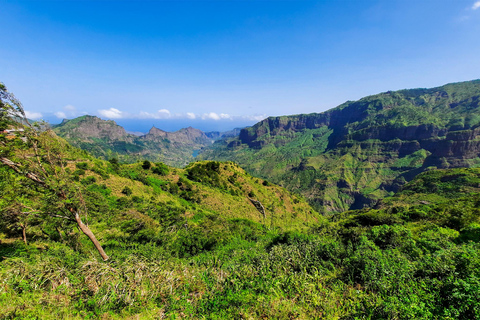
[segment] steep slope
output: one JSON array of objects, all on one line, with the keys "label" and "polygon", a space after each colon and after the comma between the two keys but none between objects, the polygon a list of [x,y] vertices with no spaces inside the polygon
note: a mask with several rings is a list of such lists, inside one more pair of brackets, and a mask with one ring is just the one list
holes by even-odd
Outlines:
[{"label": "steep slope", "polygon": [[269,179],[292,190],[299,191],[318,209],[324,211],[341,211],[374,205],[377,201],[394,192],[417,174],[430,168],[469,167],[480,164],[480,80],[450,84],[438,88],[405,90],[383,93],[348,102],[323,113],[269,118],[249,128],[242,130],[238,138],[220,141],[201,155],[205,159],[232,160],[254,175]]},{"label": "steep slope", "polygon": [[192,155],[195,151],[210,145],[213,141],[201,131],[192,127],[181,129],[175,132],[166,132],[154,127],[145,135],[139,136],[127,133],[124,128],[118,125],[112,120],[106,121],[96,117],[89,115],[70,120],[65,120],[60,124],[54,127],[54,131],[73,145],[90,152],[94,155],[105,159],[116,158],[124,162],[134,162],[142,159],[146,159],[157,162],[159,161],[164,162],[170,165],[181,167],[194,159]]},{"label": "steep slope", "polygon": [[[39,141],[47,141],[46,147],[61,143],[61,164],[70,176],[66,185],[74,186],[84,208],[88,210],[88,222],[111,257],[109,261],[97,261],[91,247],[68,220],[42,219],[46,209],[61,208],[25,184],[24,174],[0,164],[0,237],[0,278],[4,300],[0,298],[0,315],[4,318],[143,318],[261,318],[282,319],[361,318],[367,315],[376,319],[477,319],[480,315],[479,289],[480,265],[480,221],[478,185],[480,181],[480,169],[433,170],[420,175],[395,196],[395,203],[385,204],[380,208],[349,211],[326,218],[317,214],[303,201],[283,189],[248,175],[234,163],[198,162],[180,170],[146,162],[126,165],[95,159],[45,132]],[[31,159],[32,150],[18,138],[1,145],[11,158],[18,152],[18,161]],[[264,217],[250,199],[260,200],[266,208],[274,206]],[[14,239],[22,233],[18,226],[25,226],[29,244]],[[463,198],[459,188],[471,194]],[[407,195],[416,197],[417,201],[410,202]]]},{"label": "steep slope", "polygon": [[[0,132],[0,310],[1,319],[99,318],[120,319],[131,318],[290,319],[480,319],[480,168],[464,168],[427,171],[417,176],[395,195],[378,203],[376,207],[350,211],[324,217],[316,213],[304,200],[264,180],[252,177],[232,162],[205,161],[193,163],[184,169],[176,169],[147,161],[131,164],[100,160],[70,145],[50,131],[17,130],[13,132]],[[108,254],[108,259],[100,261],[92,243],[78,229],[86,229],[95,235]],[[8,113],[0,111],[0,125],[19,129],[21,125],[6,118]]]},{"label": "steep slope", "polygon": [[[51,161],[49,154],[55,149],[55,159],[60,159],[61,167],[52,166],[52,169],[65,175],[61,187],[67,186],[82,193],[82,201],[88,210],[91,227],[109,235],[118,235],[126,231],[124,223],[128,220],[136,225],[136,229],[127,236],[138,237],[137,233],[141,231],[153,238],[162,234],[167,238],[178,233],[170,232],[163,228],[175,226],[175,231],[187,224],[192,228],[200,227],[206,222],[211,227],[229,233],[228,224],[250,224],[258,229],[301,230],[321,220],[321,216],[302,199],[284,189],[251,176],[232,162],[223,163],[214,161],[194,162],[184,169],[168,167],[164,164],[153,164],[146,160],[140,163],[128,164],[120,164],[113,160],[109,162],[95,158],[70,145],[51,131],[44,131],[38,138],[37,149],[46,154],[44,161]],[[51,197],[42,198],[21,174],[16,177],[12,174],[23,172],[13,170],[9,163],[18,162],[20,166],[34,156],[34,151],[18,135],[3,143],[0,151],[14,161],[7,160],[0,162],[0,176],[2,176],[0,210],[2,214],[11,208],[30,207],[31,201],[35,201],[39,213],[50,204]],[[33,229],[27,229],[27,235],[31,236],[52,221],[31,223]],[[18,225],[9,231],[2,221],[0,228],[14,234],[18,231]],[[119,238],[103,235],[102,239],[109,238],[119,240],[124,236]],[[105,218],[109,220],[109,225],[101,225]],[[39,215],[32,215],[33,220]],[[204,229],[207,234],[212,231]],[[7,134],[2,133],[0,138]]]}]

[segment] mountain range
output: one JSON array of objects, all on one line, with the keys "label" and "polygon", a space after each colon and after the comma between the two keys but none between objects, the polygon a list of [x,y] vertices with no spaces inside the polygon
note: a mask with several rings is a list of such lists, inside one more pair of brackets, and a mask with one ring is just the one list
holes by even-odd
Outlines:
[{"label": "mountain range", "polygon": [[[478,102],[479,80],[437,88],[389,92],[347,103],[325,113],[271,118],[241,131],[238,137],[223,138],[203,151],[203,156],[236,158],[248,171],[231,161],[195,161],[180,169],[146,160],[123,164],[107,153],[109,162],[74,147],[47,128],[38,129],[9,115],[23,109],[0,82],[0,291],[0,318],[103,318],[311,319],[480,319],[480,168],[471,168],[478,165]],[[140,144],[113,122],[85,116],[55,128],[67,139],[82,142],[108,151],[118,141]],[[171,144],[193,143],[199,132],[188,128],[172,134],[153,128],[139,140],[144,143],[169,140]],[[260,177],[261,173],[306,196],[302,197]],[[324,216],[306,201],[319,207]]]},{"label": "mountain range", "polygon": [[105,121],[91,115],[65,121],[54,127],[54,131],[70,143],[105,159],[116,158],[124,162],[133,162],[145,159],[182,167],[195,159],[226,161],[234,161],[251,174],[281,185],[294,192],[300,193],[318,210],[324,213],[374,206],[378,201],[393,194],[419,173],[434,168],[475,167],[480,165],[480,79],[428,89],[412,89],[386,92],[366,97],[356,101],[348,101],[335,108],[322,113],[303,114],[268,118],[248,128],[236,129],[226,133],[213,132],[205,133],[191,127],[174,132],[166,132],[154,127],[145,135],[138,136],[128,133],[113,121]]},{"label": "mountain range", "polygon": [[437,88],[390,91],[366,97],[356,101],[348,101],[337,107],[322,113],[304,114],[269,118],[241,131],[238,137],[218,141],[201,154],[201,158],[234,161],[254,175],[265,178],[303,195],[321,212],[335,212],[375,205],[379,200],[391,195],[407,182],[421,172],[434,168],[475,167],[480,164],[480,80],[449,84]]},{"label": "mountain range", "polygon": [[85,115],[71,120],[64,120],[58,125],[52,126],[55,133],[66,140],[71,144],[87,151],[98,157],[106,159],[115,158],[123,162],[133,162],[145,159],[157,162],[163,162],[171,166],[183,167],[193,160],[197,150],[210,146],[214,140],[227,137],[231,137],[239,133],[240,129],[236,129],[226,132],[211,132],[205,133],[200,130],[190,127],[181,129],[175,132],[167,132],[153,126],[147,134],[137,134],[129,133],[122,127],[118,125],[112,120],[103,120],[94,116]]}]

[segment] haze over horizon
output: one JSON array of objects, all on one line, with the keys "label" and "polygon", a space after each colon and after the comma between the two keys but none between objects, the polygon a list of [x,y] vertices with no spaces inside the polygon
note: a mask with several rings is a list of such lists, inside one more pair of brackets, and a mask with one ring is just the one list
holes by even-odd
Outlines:
[{"label": "haze over horizon", "polygon": [[480,52],[480,0],[405,1],[360,1],[141,1],[0,1],[2,20],[7,31],[2,35],[4,44],[0,49],[0,79],[23,103],[31,119],[44,118],[52,123],[86,114],[114,120],[128,130],[146,132],[153,125],[169,132],[189,125],[205,131],[224,130],[251,125],[268,116],[322,112],[347,101],[390,90],[434,86],[480,78],[480,64],[477,59]]}]

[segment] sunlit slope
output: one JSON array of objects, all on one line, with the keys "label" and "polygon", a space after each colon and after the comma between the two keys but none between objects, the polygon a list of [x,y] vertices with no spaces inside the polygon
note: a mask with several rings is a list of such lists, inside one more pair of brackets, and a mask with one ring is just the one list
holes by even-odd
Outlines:
[{"label": "sunlit slope", "polygon": [[253,175],[269,179],[293,191],[299,191],[318,209],[324,212],[341,211],[375,205],[378,200],[392,194],[417,174],[430,168],[476,167],[480,162],[480,79],[429,89],[416,89],[387,92],[363,98],[357,101],[350,101],[324,113],[295,115],[269,118],[241,132],[238,138],[220,141],[201,155],[205,159],[227,160],[234,161]]}]

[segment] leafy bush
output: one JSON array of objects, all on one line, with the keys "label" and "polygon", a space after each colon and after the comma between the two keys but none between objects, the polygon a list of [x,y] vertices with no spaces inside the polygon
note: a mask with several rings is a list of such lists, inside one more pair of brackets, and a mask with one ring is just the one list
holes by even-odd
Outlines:
[{"label": "leafy bush", "polygon": [[80,181],[81,183],[85,185],[89,185],[95,183],[97,181],[95,177],[93,176],[89,176],[85,178]]},{"label": "leafy bush", "polygon": [[220,181],[220,162],[214,161],[210,161],[202,163],[195,163],[189,167],[186,168],[187,174],[187,178],[192,181],[201,182],[212,186],[217,187],[221,186]]},{"label": "leafy bush", "polygon": [[89,167],[88,163],[84,162],[79,162],[81,163],[76,163],[76,168],[82,170],[88,170],[89,168]]},{"label": "leafy bush", "polygon": [[155,163],[155,167],[152,168],[152,172],[159,175],[164,176],[168,174],[169,172],[169,167],[164,164],[160,162],[161,163]]},{"label": "leafy bush", "polygon": [[123,191],[121,191],[124,195],[129,196],[134,192],[127,186],[125,186],[122,190]]},{"label": "leafy bush", "polygon": [[151,168],[151,164],[148,160],[144,160],[142,164],[142,168],[145,170],[149,170]]},{"label": "leafy bush", "polygon": [[217,244],[217,235],[213,233],[209,230],[200,227],[190,226],[184,225],[177,234],[177,237],[171,246],[172,251],[176,253],[180,257],[187,257],[194,256],[202,252],[207,251],[214,249]]}]

